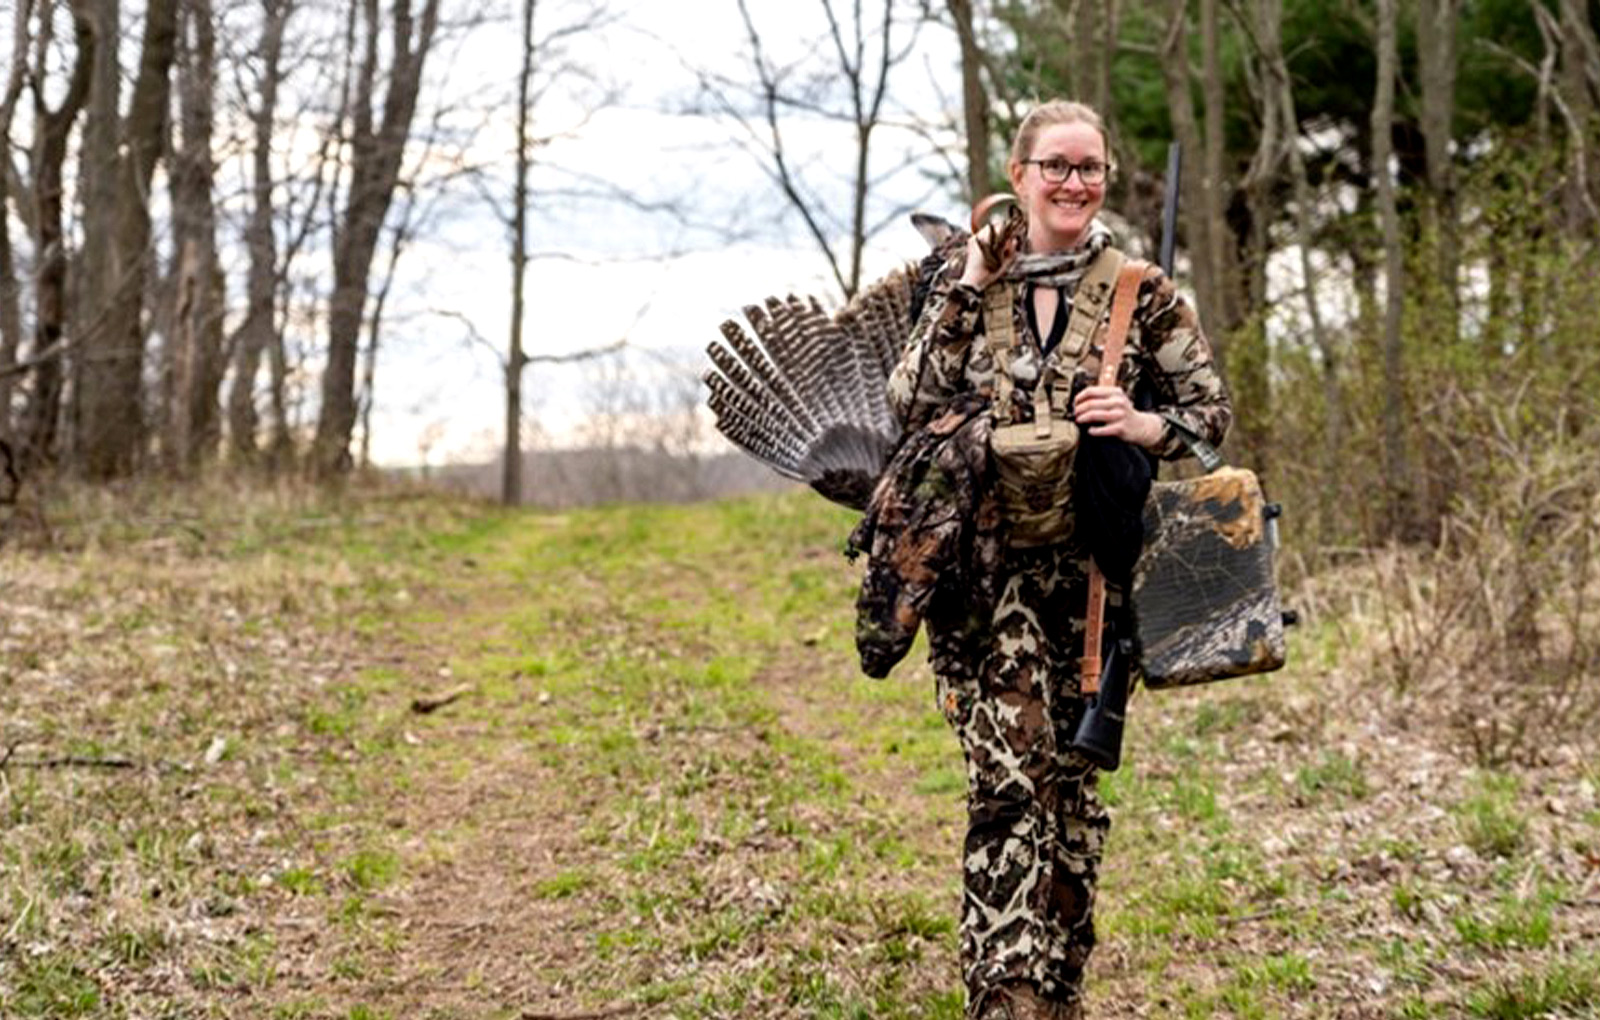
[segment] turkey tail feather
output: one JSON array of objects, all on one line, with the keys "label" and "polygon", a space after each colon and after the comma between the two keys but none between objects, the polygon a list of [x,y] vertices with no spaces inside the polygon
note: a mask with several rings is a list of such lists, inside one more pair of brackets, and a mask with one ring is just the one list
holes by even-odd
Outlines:
[{"label": "turkey tail feather", "polygon": [[719,430],[732,442],[786,477],[807,482],[828,499],[863,510],[877,479],[898,441],[901,429],[887,401],[886,384],[909,339],[915,310],[935,268],[965,240],[965,234],[935,218],[923,216],[917,227],[936,244],[935,256],[897,269],[861,291],[831,316],[815,298],[771,298],[743,309],[747,325],[731,319],[721,325],[721,339],[707,348],[712,365],[703,376],[709,391],[707,402]]}]

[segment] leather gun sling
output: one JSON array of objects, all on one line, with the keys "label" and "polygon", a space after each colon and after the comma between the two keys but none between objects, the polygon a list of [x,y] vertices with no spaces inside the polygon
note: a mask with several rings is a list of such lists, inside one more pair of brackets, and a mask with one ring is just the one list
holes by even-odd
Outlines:
[{"label": "leather gun sling", "polygon": [[[1138,290],[1148,264],[1137,259],[1125,262],[1119,274],[1097,383],[1103,386],[1116,384],[1127,335],[1136,303]],[[1098,694],[1102,663],[1101,648],[1105,614],[1106,586],[1104,575],[1091,556],[1089,571],[1089,595],[1085,618],[1085,643],[1080,665],[1080,692],[1085,695]]]}]

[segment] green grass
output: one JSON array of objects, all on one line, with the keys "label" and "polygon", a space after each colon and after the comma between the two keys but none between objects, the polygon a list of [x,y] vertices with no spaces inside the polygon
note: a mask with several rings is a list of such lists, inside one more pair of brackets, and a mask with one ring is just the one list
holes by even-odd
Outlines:
[{"label": "green grass", "polygon": [[[966,764],[933,699],[920,646],[887,682],[856,676],[850,611],[858,572],[837,554],[851,516],[800,493],[702,506],[613,507],[542,516],[410,496],[325,502],[280,496],[274,506],[194,511],[209,539],[162,543],[156,499],[108,520],[84,510],[65,527],[75,551],[7,554],[8,596],[42,622],[7,655],[0,737],[33,741],[18,752],[132,755],[166,764],[137,772],[7,769],[0,801],[0,1016],[220,1016],[244,1000],[258,1016],[328,1020],[365,1016],[501,1020],[525,1010],[583,1014],[634,1005],[665,1017],[958,1018],[964,1001],[956,979]],[[1364,733],[1359,699],[1328,693],[1329,677],[1290,669],[1270,681],[1140,696],[1131,714],[1124,768],[1099,786],[1114,818],[1097,907],[1101,945],[1090,968],[1091,1002],[1159,1017],[1325,1017],[1337,1015],[1348,974],[1384,972],[1391,984],[1372,1004],[1390,1016],[1522,1016],[1575,1011],[1594,981],[1593,946],[1566,865],[1600,842],[1600,828],[1583,812],[1535,825],[1530,780],[1481,773],[1456,804],[1419,801],[1394,780],[1398,755],[1331,736]],[[411,713],[411,698],[463,682],[471,692],[430,716]],[[1457,842],[1477,853],[1462,874],[1438,869]],[[60,699],[45,679],[71,676],[84,696]]]},{"label": "green grass", "polygon": [[1560,898],[1552,891],[1542,891],[1525,899],[1512,894],[1502,896],[1482,905],[1473,904],[1453,918],[1453,924],[1459,937],[1466,946],[1483,949],[1543,949],[1551,943],[1555,927],[1555,909]]},{"label": "green grass", "polygon": [[1479,774],[1476,790],[1458,805],[1457,811],[1464,841],[1482,856],[1513,857],[1525,846],[1528,830],[1528,821],[1524,813],[1520,785],[1515,775],[1483,771]]},{"label": "green grass", "polygon": [[1366,798],[1370,792],[1366,775],[1357,762],[1336,751],[1323,751],[1313,763],[1301,766],[1296,773],[1296,787],[1306,799],[1328,798],[1344,798],[1358,800]]},{"label": "green grass", "polygon": [[1461,1005],[1467,1015],[1488,1020],[1521,1020],[1566,1015],[1590,1018],[1600,1012],[1600,959],[1591,955],[1579,959],[1558,961],[1508,977],[1496,979],[1473,991],[1462,1000]]}]

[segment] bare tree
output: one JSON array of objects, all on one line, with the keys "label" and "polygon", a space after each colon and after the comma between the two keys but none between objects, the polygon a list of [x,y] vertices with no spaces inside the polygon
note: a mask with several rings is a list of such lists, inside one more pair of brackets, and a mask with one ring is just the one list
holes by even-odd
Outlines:
[{"label": "bare tree", "polygon": [[257,452],[256,433],[258,418],[255,400],[255,384],[262,357],[274,343],[276,332],[274,297],[279,279],[276,240],[273,225],[273,191],[272,150],[279,91],[282,82],[284,37],[295,8],[294,0],[262,0],[263,19],[259,55],[260,69],[255,82],[256,101],[249,109],[252,135],[249,218],[244,232],[248,261],[245,316],[233,340],[232,383],[227,402],[230,446],[234,455],[244,462],[254,461]]},{"label": "bare tree", "polygon": [[1384,472],[1389,486],[1386,512],[1390,533],[1409,538],[1411,479],[1404,420],[1405,384],[1401,331],[1405,282],[1400,227],[1393,177],[1390,166],[1393,150],[1395,78],[1397,73],[1397,0],[1378,0],[1376,25],[1377,79],[1371,119],[1373,172],[1376,179],[1384,252],[1385,302],[1382,339],[1384,373],[1382,420]]},{"label": "bare tree", "polygon": [[[735,121],[792,212],[797,213],[846,298],[860,287],[864,246],[874,235],[909,210],[905,207],[872,221],[868,215],[869,200],[877,181],[869,173],[873,136],[883,124],[890,77],[911,51],[917,32],[912,28],[903,43],[897,44],[896,0],[883,0],[879,16],[871,20],[859,2],[852,5],[849,24],[842,23],[833,0],[818,0],[828,29],[816,48],[832,52],[832,64],[802,74],[804,61],[786,66],[774,61],[746,0],[738,0],[755,81],[750,87],[752,106],[746,106],[732,96],[741,86],[703,74],[701,83],[718,108]],[[812,189],[788,145],[784,127],[788,115],[798,112],[851,126],[854,138],[850,171],[849,214],[842,221],[831,212],[831,203]],[[842,110],[832,105],[832,93],[843,83]]]},{"label": "bare tree", "polygon": [[390,16],[387,70],[381,116],[374,121],[374,103],[380,75],[382,20],[377,0],[352,0],[361,4],[363,45],[351,108],[350,151],[350,180],[338,221],[333,250],[334,288],[329,303],[327,363],[322,380],[322,399],[312,453],[312,467],[317,476],[328,480],[350,467],[349,446],[356,420],[354,382],[361,327],[368,296],[368,279],[380,232],[396,187],[403,153],[417,103],[424,63],[436,36],[439,0],[424,0],[420,14],[413,15],[411,0],[396,0]]},{"label": "bare tree", "polygon": [[0,99],[0,441],[8,440],[12,430],[12,399],[15,365],[20,347],[22,328],[19,288],[10,229],[10,207],[12,202],[9,172],[12,122],[25,83],[30,35],[28,21],[32,14],[32,0],[19,0],[14,15],[11,63]]},{"label": "bare tree", "polygon": [[976,34],[974,0],[949,0],[949,9],[955,24],[961,52],[963,121],[968,165],[967,187],[969,203],[974,203],[991,192],[990,173],[990,124],[988,92],[983,79],[984,57]]},{"label": "bare tree", "polygon": [[505,366],[505,434],[501,486],[501,502],[507,506],[521,502],[523,460],[521,448],[522,380],[526,362],[523,343],[524,285],[528,257],[527,237],[528,176],[531,162],[530,113],[530,91],[535,66],[534,23],[536,0],[523,0],[521,7],[521,48],[518,79],[516,143],[511,234],[512,295],[509,348]]},{"label": "bare tree", "polygon": [[[1310,184],[1296,104],[1282,41],[1282,0],[1250,0],[1244,22],[1259,70],[1259,101],[1262,114],[1258,150],[1248,175],[1253,213],[1253,227],[1262,236],[1256,245],[1256,272],[1260,278],[1253,306],[1266,307],[1266,262],[1268,258],[1271,196],[1283,163],[1288,165],[1292,187],[1292,222],[1307,323],[1321,365],[1324,408],[1322,468],[1330,485],[1339,477],[1339,463],[1347,436],[1345,402],[1341,377],[1342,355],[1327,324],[1318,289],[1319,280],[1315,263],[1316,239],[1312,213],[1318,204]],[[1318,504],[1318,532],[1323,541],[1331,540],[1338,501],[1332,492]]]},{"label": "bare tree", "polygon": [[33,212],[30,220],[32,246],[37,264],[34,303],[33,345],[31,350],[32,382],[20,433],[23,463],[30,467],[54,455],[64,380],[64,331],[67,314],[67,249],[63,224],[64,182],[63,171],[70,132],[88,97],[97,42],[86,14],[77,4],[73,8],[75,52],[66,92],[57,106],[51,109],[45,90],[44,73],[53,39],[56,0],[40,0],[34,67],[31,83],[33,118],[30,195]]},{"label": "bare tree", "polygon": [[192,472],[204,458],[214,455],[220,435],[219,394],[222,379],[224,292],[217,258],[214,161],[212,155],[216,67],[216,33],[211,0],[180,0],[178,49],[176,72],[181,140],[173,152],[170,173],[175,260],[167,341],[168,391],[166,447],[169,467],[181,473]]},{"label": "bare tree", "polygon": [[86,318],[78,337],[80,356],[75,359],[74,409],[79,462],[89,478],[106,479],[132,471],[144,440],[141,382],[145,342],[142,312],[150,249],[149,187],[161,149],[170,85],[169,73],[176,51],[177,0],[148,0],[139,63],[127,114],[119,111],[121,70],[118,59],[120,24],[119,0],[74,0],[75,7],[83,11],[96,40],[82,155],[85,245],[83,275]]}]

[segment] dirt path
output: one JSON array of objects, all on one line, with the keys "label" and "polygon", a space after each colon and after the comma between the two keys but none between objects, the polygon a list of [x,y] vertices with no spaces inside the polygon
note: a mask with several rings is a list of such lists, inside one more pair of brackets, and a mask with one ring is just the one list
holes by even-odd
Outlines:
[{"label": "dirt path", "polygon": [[[500,516],[443,502],[385,503],[354,515],[243,516],[225,508],[181,532],[42,552],[5,551],[0,653],[0,1016],[21,1018],[240,1017],[268,1020],[494,1020],[635,1014],[654,1017],[957,1020],[954,917],[964,781],[958,753],[914,660],[881,684],[856,677],[848,612],[855,576],[835,553],[840,521],[797,498],[690,508],[618,508],[557,518]],[[1431,729],[1306,636],[1293,669],[1273,678],[1136,700],[1125,768],[1102,784],[1113,813],[1090,990],[1097,1018],[1595,1017],[1600,986],[1600,771],[1576,748],[1552,745],[1538,766],[1469,769]],[[468,694],[429,715],[412,712],[412,698],[466,684]]]}]

